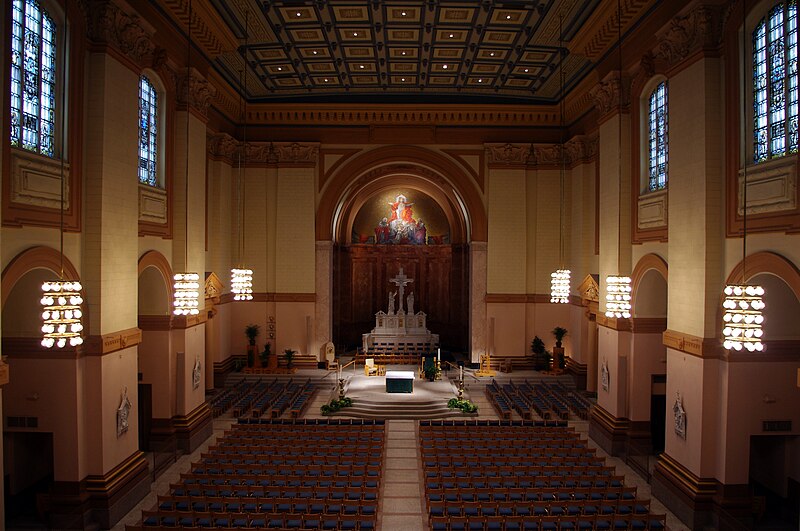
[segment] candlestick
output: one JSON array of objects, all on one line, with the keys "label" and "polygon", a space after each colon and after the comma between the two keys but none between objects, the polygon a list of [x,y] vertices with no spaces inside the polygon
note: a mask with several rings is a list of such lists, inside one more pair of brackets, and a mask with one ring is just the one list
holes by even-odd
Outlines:
[{"label": "candlestick", "polygon": [[441,350],[439,347],[437,350],[437,361],[441,361]]}]

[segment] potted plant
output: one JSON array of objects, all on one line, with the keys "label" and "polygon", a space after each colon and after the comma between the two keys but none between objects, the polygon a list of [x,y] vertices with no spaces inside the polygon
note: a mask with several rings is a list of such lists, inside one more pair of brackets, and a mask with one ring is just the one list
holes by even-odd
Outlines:
[{"label": "potted plant", "polygon": [[265,343],[264,349],[260,354],[261,367],[266,367],[268,363],[269,357],[271,353],[271,344],[269,343]]},{"label": "potted plant", "polygon": [[556,341],[553,351],[554,359],[554,369],[562,369],[565,367],[564,350],[562,343],[563,338],[567,335],[567,331],[565,328],[557,326],[551,331]]},{"label": "potted plant", "polygon": [[259,335],[260,331],[260,326],[256,324],[248,324],[245,329],[245,334],[248,339],[251,346],[253,346],[256,344],[256,340]]},{"label": "potted plant", "polygon": [[292,369],[294,356],[297,352],[289,348],[288,348],[284,350],[284,355],[286,362],[287,367],[288,369]]},{"label": "potted plant", "polygon": [[537,336],[535,336],[531,344],[531,352],[533,353],[534,361],[534,370],[546,370],[549,366],[550,360],[550,356],[545,349],[545,345],[543,340]]},{"label": "potted plant", "polygon": [[440,370],[436,365],[430,365],[425,368],[424,372],[426,379],[432,382],[439,376]]},{"label": "potted plant", "polygon": [[562,347],[562,342],[563,338],[567,335],[567,331],[565,328],[557,326],[551,331],[556,341],[555,345],[558,349]]}]

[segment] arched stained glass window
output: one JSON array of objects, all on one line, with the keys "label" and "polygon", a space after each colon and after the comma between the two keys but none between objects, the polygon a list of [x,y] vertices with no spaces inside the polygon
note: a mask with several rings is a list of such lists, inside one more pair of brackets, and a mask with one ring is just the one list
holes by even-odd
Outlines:
[{"label": "arched stained glass window", "polygon": [[158,113],[158,97],[154,86],[146,76],[141,76],[139,86],[139,156],[138,175],[140,183],[154,186],[158,185],[157,169],[158,165],[157,151],[158,129],[157,117]]},{"label": "arched stained glass window", "polygon": [[11,106],[11,128],[10,135],[11,145],[52,157],[56,155],[54,145],[56,114],[56,26],[53,20],[36,0],[13,0],[12,18],[10,100]]},{"label": "arched stained glass window", "polygon": [[667,186],[668,176],[668,115],[667,82],[665,81],[657,86],[650,95],[648,105],[648,142],[649,192],[663,189]]},{"label": "arched stained glass window", "polygon": [[753,33],[753,86],[754,108],[754,138],[753,159],[756,163],[798,152],[798,91],[797,0],[791,0],[776,5],[770,9],[766,17],[759,22]]}]

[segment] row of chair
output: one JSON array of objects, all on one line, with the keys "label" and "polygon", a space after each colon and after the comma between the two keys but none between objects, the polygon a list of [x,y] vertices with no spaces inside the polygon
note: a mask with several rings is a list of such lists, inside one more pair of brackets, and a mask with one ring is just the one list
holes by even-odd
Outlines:
[{"label": "row of chair", "polygon": [[666,529],[666,515],[613,515],[612,517],[583,515],[571,517],[553,516],[531,517],[514,516],[506,517],[499,516],[487,517],[450,517],[444,516],[432,517],[430,521],[432,531],[595,531],[642,531],[653,530],[660,531]]},{"label": "row of chair", "polygon": [[133,531],[137,529],[144,529],[151,531],[155,528],[206,528],[245,529],[310,530],[371,531],[375,529],[376,520],[375,516],[354,514],[348,515],[330,515],[326,514],[314,515],[287,515],[280,513],[243,514],[235,513],[184,513],[149,511],[143,511],[142,526],[126,526],[127,531]]}]

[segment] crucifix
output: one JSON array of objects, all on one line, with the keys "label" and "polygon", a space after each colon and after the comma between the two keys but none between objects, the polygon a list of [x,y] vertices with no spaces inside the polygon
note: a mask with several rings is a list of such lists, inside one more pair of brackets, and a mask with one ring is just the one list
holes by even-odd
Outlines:
[{"label": "crucifix", "polygon": [[407,277],[404,273],[402,267],[400,267],[398,275],[395,277],[388,280],[399,288],[399,307],[398,312],[403,311],[404,291],[406,285],[412,283],[414,280]]}]

